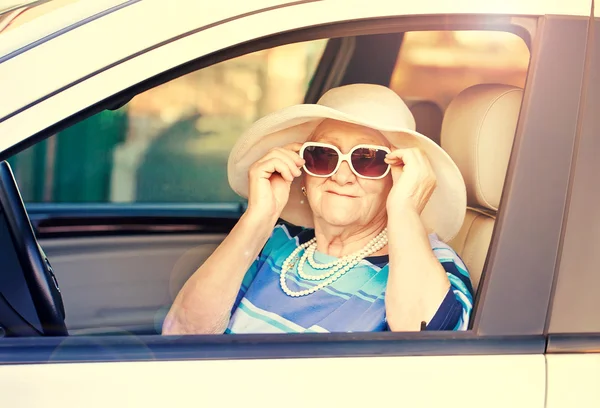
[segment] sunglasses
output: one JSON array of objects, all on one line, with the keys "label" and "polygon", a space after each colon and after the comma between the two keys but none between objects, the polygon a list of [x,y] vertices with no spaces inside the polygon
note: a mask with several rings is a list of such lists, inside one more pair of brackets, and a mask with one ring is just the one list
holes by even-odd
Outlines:
[{"label": "sunglasses", "polygon": [[350,168],[356,176],[367,179],[382,179],[387,175],[391,166],[384,161],[387,154],[391,152],[387,147],[374,145],[363,144],[353,147],[349,153],[344,154],[335,146],[330,144],[315,142],[308,142],[303,144],[299,154],[305,161],[303,168],[308,174],[318,177],[329,177],[337,172],[343,160],[348,162]]}]

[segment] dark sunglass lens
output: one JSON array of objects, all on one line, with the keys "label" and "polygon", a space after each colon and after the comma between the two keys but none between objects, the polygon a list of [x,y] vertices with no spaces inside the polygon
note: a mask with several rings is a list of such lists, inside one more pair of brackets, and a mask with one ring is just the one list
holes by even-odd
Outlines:
[{"label": "dark sunglass lens", "polygon": [[358,148],[352,152],[351,158],[354,169],[360,174],[366,177],[380,177],[387,171],[388,165],[384,160],[387,154],[385,150],[370,148]]},{"label": "dark sunglass lens", "polygon": [[305,161],[305,167],[310,172],[317,175],[330,175],[336,168],[338,161],[338,153],[333,149],[328,147],[316,146],[309,146],[304,149],[303,158]]}]

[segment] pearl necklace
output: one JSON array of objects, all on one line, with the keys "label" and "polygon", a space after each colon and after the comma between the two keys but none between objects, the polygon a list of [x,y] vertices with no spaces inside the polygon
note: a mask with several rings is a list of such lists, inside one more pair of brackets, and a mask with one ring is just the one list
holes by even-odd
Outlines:
[{"label": "pearl necklace", "polygon": [[[386,245],[388,241],[387,236],[387,227],[382,232],[375,237],[361,250],[353,254],[347,255],[335,261],[324,264],[317,263],[313,257],[317,247],[316,238],[298,246],[286,259],[283,264],[280,276],[280,285],[284,293],[292,297],[306,296],[330,285],[350,270],[366,257],[378,251]],[[308,289],[296,292],[289,289],[286,282],[286,274],[295,267],[298,256],[302,250],[305,250],[303,255],[299,258],[299,262],[297,268],[300,278],[311,281],[322,281],[321,283]],[[304,273],[303,268],[305,262],[315,269],[332,269],[321,275],[315,276],[311,276]]]}]

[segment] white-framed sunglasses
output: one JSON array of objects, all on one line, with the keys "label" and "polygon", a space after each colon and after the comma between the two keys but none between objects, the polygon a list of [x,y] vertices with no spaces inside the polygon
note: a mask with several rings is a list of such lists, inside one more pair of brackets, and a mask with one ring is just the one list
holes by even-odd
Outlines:
[{"label": "white-framed sunglasses", "polygon": [[336,146],[330,144],[317,142],[305,142],[301,148],[299,154],[305,161],[303,168],[309,174],[316,177],[329,177],[337,172],[343,160],[348,162],[350,168],[356,176],[367,179],[382,179],[389,173],[390,165],[385,162],[386,155],[390,153],[390,149],[384,146],[365,144],[361,144],[354,147],[347,154],[343,154]]}]

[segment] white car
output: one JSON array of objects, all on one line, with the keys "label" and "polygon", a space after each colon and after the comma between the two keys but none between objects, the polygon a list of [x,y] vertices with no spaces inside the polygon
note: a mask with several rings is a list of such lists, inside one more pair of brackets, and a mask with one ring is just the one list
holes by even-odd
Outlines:
[{"label": "white car", "polygon": [[[0,223],[0,394],[2,407],[64,407],[225,405],[232,406],[588,407],[600,407],[600,278],[596,258],[600,220],[600,13],[591,0],[424,0],[416,2],[379,0],[270,1],[126,0],[51,0],[16,6],[0,13],[0,161]],[[314,102],[331,87],[358,82],[388,85],[408,102],[420,130],[442,145],[458,164],[467,185],[469,207],[461,234],[450,243],[468,265],[477,294],[469,330],[462,332],[274,334],[161,337],[162,319],[180,286],[229,232],[246,204],[228,188],[225,171],[226,156],[242,130],[258,117],[293,103]]]}]

